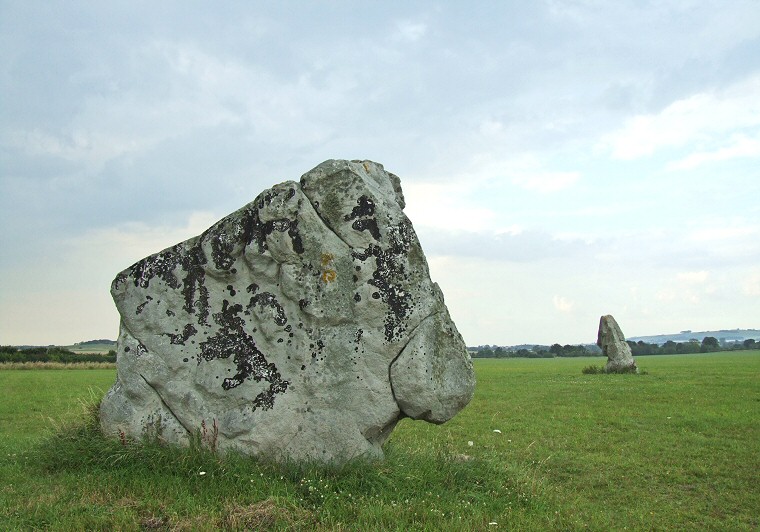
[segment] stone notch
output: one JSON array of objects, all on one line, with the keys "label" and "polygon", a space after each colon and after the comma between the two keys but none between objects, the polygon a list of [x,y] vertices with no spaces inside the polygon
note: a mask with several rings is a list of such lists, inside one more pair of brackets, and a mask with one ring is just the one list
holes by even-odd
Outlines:
[{"label": "stone notch", "polygon": [[465,407],[473,396],[475,382],[472,364],[464,343],[450,317],[440,289],[430,278],[427,263],[411,223],[402,211],[405,205],[399,178],[372,161],[327,160],[295,181],[278,184],[193,238],[145,258],[118,274],[110,289],[121,318],[117,352],[117,380],[100,405],[101,429],[110,436],[139,439],[149,434],[172,444],[187,445],[193,437],[219,452],[235,451],[269,459],[341,463],[359,456],[382,457],[382,445],[403,416],[441,424]]},{"label": "stone notch", "polygon": [[608,361],[605,367],[605,372],[609,373],[628,372],[637,372],[638,369],[630,348],[619,326],[613,316],[609,315],[605,315],[600,318],[598,334],[597,344],[602,350],[604,356],[607,356]]}]

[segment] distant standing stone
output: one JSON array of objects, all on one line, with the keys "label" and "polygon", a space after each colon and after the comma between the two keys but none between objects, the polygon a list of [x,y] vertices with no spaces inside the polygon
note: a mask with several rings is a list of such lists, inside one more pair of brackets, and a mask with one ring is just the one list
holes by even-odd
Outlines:
[{"label": "distant standing stone", "polygon": [[613,316],[609,315],[605,315],[601,317],[599,326],[597,344],[601,348],[603,353],[609,359],[604,369],[608,373],[624,372],[626,371],[637,372],[638,370],[630,348],[619,326]]},{"label": "distant standing stone", "polygon": [[287,181],[264,191],[252,202],[216,223],[202,234],[145,258],[117,275],[110,289],[121,318],[117,352],[117,381],[101,403],[101,427],[106,434],[123,439],[153,435],[168,442],[187,445],[193,438],[218,451],[234,451],[276,460],[307,460],[341,463],[359,456],[383,457],[382,446],[399,420],[406,417],[442,424],[466,406],[473,396],[475,381],[471,358],[448,312],[438,285],[430,280],[428,265],[410,221],[403,212],[405,204],[398,177],[371,161],[328,160],[302,176],[299,182]]}]

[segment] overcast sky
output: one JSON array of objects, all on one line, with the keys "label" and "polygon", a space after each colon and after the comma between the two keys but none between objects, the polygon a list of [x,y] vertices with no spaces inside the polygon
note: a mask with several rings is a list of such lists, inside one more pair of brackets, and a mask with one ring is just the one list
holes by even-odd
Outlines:
[{"label": "overcast sky", "polygon": [[119,319],[108,290],[114,275],[141,258],[197,234],[277,182],[296,178],[328,158],[371,159],[400,176],[411,218],[452,315],[468,345],[594,342],[600,315],[613,314],[627,336],[728,328],[760,328],[760,1],[685,1],[323,2],[42,2],[0,1],[0,344],[63,344],[117,336]]}]

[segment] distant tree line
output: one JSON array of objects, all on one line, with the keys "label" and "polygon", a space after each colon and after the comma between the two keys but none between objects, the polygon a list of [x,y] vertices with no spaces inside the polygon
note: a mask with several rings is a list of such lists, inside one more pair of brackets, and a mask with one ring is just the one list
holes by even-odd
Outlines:
[{"label": "distant tree line", "polygon": [[42,347],[20,348],[12,346],[0,346],[0,363],[47,362],[71,363],[94,362],[107,362],[114,363],[116,360],[116,351],[111,350],[106,354],[89,353],[85,354],[81,354],[75,353],[67,349],[59,347]]},{"label": "distant tree line", "polygon": [[484,358],[543,358],[592,356],[600,354],[601,350],[594,345],[566,345],[554,344],[550,347],[537,345],[530,348],[525,347],[515,348],[507,348],[499,346],[487,346],[489,345],[468,348],[471,352],[473,357]]},{"label": "distant tree line", "polygon": [[696,339],[692,339],[686,342],[675,342],[670,340],[661,345],[648,343],[641,341],[636,342],[628,341],[628,343],[634,356],[656,355],[667,354],[681,354],[700,353],[741,350],[754,349],[760,349],[760,341],[753,339],[747,339],[742,342],[734,342],[730,344],[721,345],[721,342],[717,338],[710,336],[705,336],[701,342]]},{"label": "distant tree line", "polygon": [[[602,356],[601,349],[592,344],[570,345],[562,345],[555,343],[549,347],[536,345],[531,348],[524,347],[516,348],[486,345],[468,348],[474,358],[541,358]],[[750,339],[722,346],[717,338],[707,335],[701,342],[696,339],[685,342],[668,341],[661,345],[652,343],[627,341],[634,356],[701,353],[751,349],[760,349],[760,340]]]}]

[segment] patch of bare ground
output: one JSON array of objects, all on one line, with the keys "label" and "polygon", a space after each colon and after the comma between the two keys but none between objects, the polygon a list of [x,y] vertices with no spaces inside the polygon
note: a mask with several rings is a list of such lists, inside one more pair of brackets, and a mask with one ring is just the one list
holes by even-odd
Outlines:
[{"label": "patch of bare ground", "polygon": [[229,505],[219,523],[220,528],[235,530],[267,530],[275,527],[288,529],[305,526],[309,524],[316,524],[316,521],[311,513],[305,509],[299,508],[280,499],[270,497],[262,501],[244,506],[236,504]]}]

